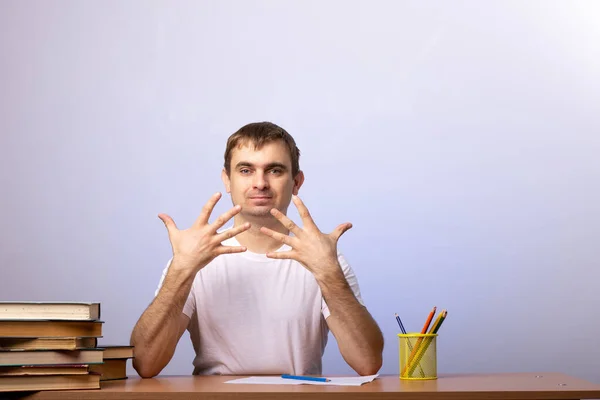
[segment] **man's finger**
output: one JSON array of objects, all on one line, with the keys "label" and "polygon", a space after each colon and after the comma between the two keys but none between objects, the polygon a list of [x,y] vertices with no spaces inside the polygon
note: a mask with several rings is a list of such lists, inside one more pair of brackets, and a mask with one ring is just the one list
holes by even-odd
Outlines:
[{"label": "man's finger", "polygon": [[292,247],[294,247],[293,243],[299,239],[292,237],[288,236],[290,235],[285,235],[265,227],[261,227],[260,230],[263,233],[279,241]]},{"label": "man's finger", "polygon": [[338,240],[342,235],[344,233],[348,230],[352,228],[352,224],[350,223],[346,223],[338,226],[330,235],[335,241],[339,241]]},{"label": "man's finger", "polygon": [[299,197],[293,194],[292,199],[297,209],[302,221],[304,227],[310,227],[318,229],[307,208]]},{"label": "man's finger", "polygon": [[303,234],[302,229],[296,225],[293,221],[280,211],[275,208],[271,209],[271,214],[285,227],[290,231],[297,237]]},{"label": "man's finger", "polygon": [[216,204],[221,197],[221,193],[218,192],[213,195],[203,207],[201,212],[194,224],[197,228],[207,224],[211,214]]},{"label": "man's finger", "polygon": [[168,231],[169,235],[174,231],[178,230],[178,229],[174,221],[169,215],[161,213],[162,214],[158,214],[159,219],[164,223]]},{"label": "man's finger", "polygon": [[296,253],[293,251],[286,251],[284,252],[270,252],[266,254],[266,257],[274,259],[292,259],[296,260]]},{"label": "man's finger", "polygon": [[228,239],[237,235],[242,232],[247,230],[251,227],[251,223],[245,223],[245,224],[232,228],[220,233],[215,236],[216,241],[221,242],[222,242]]},{"label": "man's finger", "polygon": [[241,206],[240,205],[236,205],[231,209],[219,216],[211,225],[212,230],[215,232],[219,229],[233,217],[240,212],[241,208]]},{"label": "man's finger", "polygon": [[239,253],[244,252],[248,249],[247,248],[243,246],[221,246],[217,247],[215,251],[216,251],[217,255],[228,254]]}]

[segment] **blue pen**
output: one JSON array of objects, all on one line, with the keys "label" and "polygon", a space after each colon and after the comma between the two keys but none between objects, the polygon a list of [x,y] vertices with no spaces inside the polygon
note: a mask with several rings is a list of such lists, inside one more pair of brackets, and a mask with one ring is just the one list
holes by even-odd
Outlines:
[{"label": "blue pen", "polygon": [[311,381],[324,382],[328,382],[331,380],[330,379],[319,377],[302,376],[290,375],[285,374],[281,376],[281,378],[290,379],[302,380]]}]

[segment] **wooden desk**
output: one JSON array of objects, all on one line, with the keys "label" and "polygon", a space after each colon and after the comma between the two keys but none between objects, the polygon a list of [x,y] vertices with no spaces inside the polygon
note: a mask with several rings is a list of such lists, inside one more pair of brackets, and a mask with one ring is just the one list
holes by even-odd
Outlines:
[{"label": "wooden desk", "polygon": [[373,382],[357,387],[342,386],[288,385],[251,385],[227,384],[223,382],[240,377],[226,376],[168,376],[145,379],[134,377],[122,381],[102,382],[102,390],[49,391],[35,393],[26,397],[27,400],[66,400],[71,399],[86,400],[103,399],[154,400],[158,399],[177,400],[199,399],[203,400],[244,399],[332,399],[355,400],[359,399],[448,400],[503,399],[520,400],[543,399],[600,399],[600,386],[583,380],[558,373],[515,373],[505,374],[442,375],[435,381],[402,381],[396,376],[381,376]]}]

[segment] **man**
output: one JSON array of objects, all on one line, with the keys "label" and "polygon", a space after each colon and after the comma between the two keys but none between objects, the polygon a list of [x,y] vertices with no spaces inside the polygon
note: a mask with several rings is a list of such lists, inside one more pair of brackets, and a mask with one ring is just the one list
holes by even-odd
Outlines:
[{"label": "man", "polygon": [[[235,206],[209,224],[209,217],[221,195],[217,193],[211,197],[192,227],[180,231],[169,215],[159,214],[166,227],[174,254],[165,269],[153,301],[141,316],[132,333],[131,344],[135,346],[134,369],[144,378],[156,376],[168,364],[183,333],[188,329],[195,351],[194,374],[248,375],[253,374],[321,374],[321,361],[329,330],[333,332],[344,360],[360,375],[374,375],[382,365],[383,336],[379,328],[363,304],[355,274],[337,248],[338,238],[352,226],[347,222],[328,235],[320,231],[297,194],[304,181],[304,174],[299,168],[299,151],[292,136],[275,124],[265,122],[248,124],[229,137],[227,144],[222,180]],[[302,220],[302,228],[285,216],[292,199]],[[233,228],[220,230],[232,217],[234,221]]]}]

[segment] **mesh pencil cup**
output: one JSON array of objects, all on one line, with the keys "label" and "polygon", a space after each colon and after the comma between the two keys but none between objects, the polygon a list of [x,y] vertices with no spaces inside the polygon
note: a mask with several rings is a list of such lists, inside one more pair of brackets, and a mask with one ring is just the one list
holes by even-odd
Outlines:
[{"label": "mesh pencil cup", "polygon": [[437,357],[436,344],[437,334],[407,333],[409,334],[398,334],[399,340],[399,355],[400,379],[413,380],[420,380],[437,379]]}]

